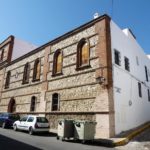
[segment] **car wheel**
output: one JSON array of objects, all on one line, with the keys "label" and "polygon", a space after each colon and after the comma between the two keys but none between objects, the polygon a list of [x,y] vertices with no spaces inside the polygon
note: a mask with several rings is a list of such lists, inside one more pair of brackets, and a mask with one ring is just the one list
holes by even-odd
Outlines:
[{"label": "car wheel", "polygon": [[14,131],[17,131],[17,126],[16,123],[13,127]]},{"label": "car wheel", "polygon": [[33,135],[33,128],[31,126],[29,129],[29,134],[32,135]]},{"label": "car wheel", "polygon": [[6,128],[6,124],[7,123],[3,122],[2,127],[4,130]]},{"label": "car wheel", "polygon": [[56,139],[59,140],[59,136],[57,135]]},{"label": "car wheel", "polygon": [[84,140],[82,140],[82,144],[85,144],[86,141]]}]

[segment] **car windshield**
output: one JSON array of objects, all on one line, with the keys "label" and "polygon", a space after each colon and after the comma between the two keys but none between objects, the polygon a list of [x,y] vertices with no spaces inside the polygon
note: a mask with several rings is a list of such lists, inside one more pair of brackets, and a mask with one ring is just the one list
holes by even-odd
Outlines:
[{"label": "car windshield", "polygon": [[48,120],[44,117],[37,117],[37,123],[48,123]]},{"label": "car windshield", "polygon": [[19,120],[20,119],[19,115],[14,114],[10,114],[12,115],[9,115],[9,119],[15,120]]}]

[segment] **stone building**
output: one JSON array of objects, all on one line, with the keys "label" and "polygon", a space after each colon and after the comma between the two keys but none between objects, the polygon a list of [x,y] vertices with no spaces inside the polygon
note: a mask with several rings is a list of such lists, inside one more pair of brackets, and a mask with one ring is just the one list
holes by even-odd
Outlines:
[{"label": "stone building", "polygon": [[[16,112],[23,115],[26,114],[44,114],[49,120],[51,132],[57,132],[57,121],[61,118],[89,120],[97,122],[95,138],[113,137],[116,134],[120,133],[121,131],[129,129],[148,121],[149,117],[137,123],[133,123],[133,126],[127,127],[125,126],[121,128],[117,126],[119,116],[117,107],[119,103],[116,94],[116,89],[120,87],[115,86],[117,74],[114,76],[117,60],[120,60],[119,51],[113,51],[118,47],[114,47],[116,41],[112,42],[116,35],[114,36],[115,25],[109,16],[103,15],[59,37],[31,51],[31,45],[26,47],[27,53],[22,53],[22,56],[12,59],[14,51],[15,43],[11,42],[15,37],[11,36],[0,45],[0,54],[1,58],[4,57],[0,63],[0,112]],[[125,33],[120,29],[121,34],[127,37],[131,33],[129,29]],[[128,102],[129,98],[122,100]],[[120,38],[120,32],[117,38]],[[130,41],[134,39],[126,39]],[[128,60],[128,65],[129,67],[129,58]],[[127,125],[129,121],[127,118]],[[130,75],[129,72],[125,72]],[[146,62],[150,63],[149,60]]]}]

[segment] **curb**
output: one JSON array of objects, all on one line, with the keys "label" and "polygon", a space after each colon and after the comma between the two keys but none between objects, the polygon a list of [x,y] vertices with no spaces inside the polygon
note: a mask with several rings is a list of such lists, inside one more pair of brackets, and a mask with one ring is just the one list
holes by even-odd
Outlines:
[{"label": "curb", "polygon": [[132,139],[137,135],[141,133],[145,130],[149,128],[150,128],[150,123],[147,123],[140,128],[134,131],[133,131],[125,137],[120,140],[115,142],[114,140],[112,143],[115,147],[116,146],[121,146],[125,145]]}]

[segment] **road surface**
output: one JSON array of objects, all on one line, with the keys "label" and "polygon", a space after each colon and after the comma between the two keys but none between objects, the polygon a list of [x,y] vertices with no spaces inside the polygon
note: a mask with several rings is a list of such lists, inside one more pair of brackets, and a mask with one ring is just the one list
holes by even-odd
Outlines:
[{"label": "road surface", "polygon": [[0,150],[115,150],[115,148],[108,148],[97,145],[83,144],[82,144],[79,142],[62,142],[61,140],[57,140],[55,136],[50,134],[34,135],[33,136],[28,134],[27,132],[16,132],[11,129],[4,129],[0,128]]}]

